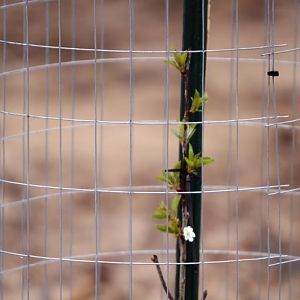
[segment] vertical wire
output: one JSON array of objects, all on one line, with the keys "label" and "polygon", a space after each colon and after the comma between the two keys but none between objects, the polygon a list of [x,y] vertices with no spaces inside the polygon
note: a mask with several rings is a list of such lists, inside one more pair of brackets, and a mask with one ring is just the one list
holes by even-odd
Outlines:
[{"label": "vertical wire", "polygon": [[[273,0],[270,5],[270,0],[267,1],[267,6],[268,43],[269,47],[272,53],[274,52],[275,34],[275,1]],[[279,195],[278,204],[278,230],[279,234],[278,245],[279,259],[280,263],[279,268],[279,299],[281,299],[281,278],[282,274],[281,270],[282,268],[281,261],[282,261],[281,252],[281,200]],[[270,75],[268,78],[268,101],[267,106],[268,116],[270,115],[271,103],[273,104],[273,114],[277,114],[276,110],[275,89],[275,84],[274,77],[270,78]],[[270,248],[270,200],[267,194],[267,202],[268,236],[268,283],[267,298],[270,299],[271,270],[269,266],[270,262],[271,249]],[[277,181],[279,185],[279,193],[281,189],[280,184],[279,161],[279,150],[278,131],[278,127],[276,124],[275,131],[275,165],[276,175]],[[268,188],[267,192],[269,195],[270,176],[270,132],[268,127],[267,131],[268,137],[267,160],[267,184]],[[274,70],[275,66],[275,60],[274,53],[268,57],[268,70]]]},{"label": "vertical wire", "polygon": [[[205,239],[204,238],[204,207],[205,193],[203,193],[204,187],[204,167],[202,159],[201,168],[201,212],[200,216],[201,220],[200,229],[200,253],[199,258],[200,262],[205,260],[204,253],[204,247],[205,249],[204,243]],[[203,0],[202,1],[201,26],[202,30],[202,34],[201,49],[205,50],[205,40],[208,33],[204,31],[209,27],[205,26],[205,22],[208,22],[208,20],[205,20],[205,1]],[[201,112],[201,122],[202,120],[201,129],[202,133],[201,134],[201,157],[204,157],[204,140],[205,142],[204,133],[204,122],[205,115],[204,117],[205,107],[205,102],[204,100]],[[204,52],[201,57],[202,71],[203,73],[201,77],[202,81],[201,83],[202,97],[204,97],[205,87],[205,74],[206,70],[205,65],[206,56]],[[205,263],[200,264],[201,272],[200,271],[201,277],[201,298],[204,294],[205,288]],[[210,10],[209,3],[207,9]],[[206,13],[209,14],[209,11]]]},{"label": "vertical wire", "polygon": [[[295,119],[297,116],[297,100],[298,96],[297,87],[297,78],[298,56],[298,52],[295,50],[293,60],[293,69],[292,74],[293,78],[292,89],[291,117],[291,119]],[[294,188],[295,182],[295,175],[296,153],[296,132],[295,123],[292,123],[292,142],[290,164],[290,184],[291,188]],[[289,256],[293,254],[293,249],[294,221],[294,196],[292,192],[289,197],[289,231],[288,252]],[[295,24],[294,47],[298,47],[299,41],[300,15],[300,0],[295,0],[296,11],[295,18]],[[293,297],[293,288],[292,284],[293,272],[293,265],[291,262],[288,266],[288,299],[291,300]]]},{"label": "vertical wire", "polygon": [[93,0],[93,28],[94,50],[94,61],[93,65],[94,87],[94,196],[95,218],[95,252],[96,256],[95,269],[95,299],[98,300],[99,298],[99,285],[100,277],[98,265],[99,254],[98,243],[98,196],[97,190],[98,182],[98,142],[97,137],[98,133],[97,126],[98,115],[97,90],[97,20],[97,15],[96,0]]},{"label": "vertical wire", "polygon": [[[22,236],[21,241],[22,250],[26,251],[26,244],[27,232],[26,225],[27,207],[28,203],[24,203],[23,208],[23,212],[21,218],[21,232]],[[26,133],[22,137],[22,180],[26,183],[26,167],[27,169],[26,162]],[[25,116],[26,110],[26,71],[23,74],[23,105],[22,109]],[[22,288],[21,299],[23,300],[27,292],[26,289],[26,277],[27,269],[22,270]],[[26,8],[27,7],[23,6],[23,18],[22,31],[24,43],[26,40]],[[26,49],[27,48],[23,47],[22,60],[22,64],[25,69],[26,67]],[[26,124],[27,120],[24,116],[22,119],[22,132],[26,132]],[[25,188],[24,196],[25,200],[27,196],[27,191]]]},{"label": "vertical wire", "polygon": [[29,93],[29,45],[28,47],[29,39],[29,29],[28,6],[28,0],[26,0],[25,9],[25,44],[26,42],[25,51],[26,69],[25,76],[24,89],[25,103],[26,125],[26,156],[27,154],[26,161],[26,197],[27,201],[26,206],[26,255],[27,253],[26,261],[27,263],[26,276],[27,300],[31,299],[30,298],[30,256],[29,258],[30,252],[30,202],[29,198],[30,168],[30,118],[29,113],[30,105],[29,100],[30,102]]},{"label": "vertical wire", "polygon": [[[77,79],[76,72],[76,66],[72,64],[72,74],[71,91],[72,107],[71,116],[72,120],[71,125],[72,126],[71,133],[71,151],[70,155],[71,159],[70,173],[71,173],[70,179],[71,187],[73,187],[75,179],[74,180],[75,169],[74,165],[75,155],[75,124],[74,120],[76,112],[76,99],[77,101],[76,84]],[[71,4],[72,26],[72,50],[71,59],[74,64],[76,61],[76,50],[74,49],[76,46],[77,26],[76,22],[77,16],[77,12],[76,8],[77,0],[72,0]],[[69,235],[69,254],[71,258],[73,255],[74,227],[74,215],[75,211],[74,202],[74,194],[72,193],[70,194],[69,213],[69,220],[70,224]],[[69,294],[70,300],[73,299],[73,263],[74,262],[70,261],[69,280],[69,290],[70,288]]]},{"label": "vertical wire", "polygon": [[[164,127],[164,164],[164,168],[166,171],[166,175],[168,178],[169,160],[169,64],[165,64],[164,69],[164,119],[166,123]],[[166,51],[169,51],[169,0],[165,0],[165,11],[164,34],[164,46]],[[169,267],[170,259],[170,255],[169,251],[170,246],[169,239],[169,234],[166,234],[167,262],[166,269],[167,273],[166,275],[167,291],[166,300],[170,292],[170,265]],[[165,198],[167,210],[167,214],[168,216],[169,202],[169,194],[168,192],[169,188],[167,183],[166,187],[166,191]],[[169,52],[166,52],[166,59],[169,59]],[[168,217],[166,220],[167,231],[168,229]]]},{"label": "vertical wire", "polygon": [[239,49],[238,51],[239,43],[239,0],[235,0],[235,41],[237,50],[236,51],[236,66],[235,73],[236,71],[235,94],[235,104],[236,120],[237,118],[236,125],[236,184],[235,207],[235,220],[236,224],[235,228],[236,234],[236,261],[237,259],[236,266],[236,299],[239,300],[239,288],[240,290],[239,284],[240,280],[239,275],[239,235],[239,181],[239,125]]},{"label": "vertical wire", "polygon": [[[45,192],[44,211],[44,254],[46,258],[48,254],[48,195],[49,173],[49,155],[48,151],[49,143],[49,135],[48,131],[49,127],[49,119],[48,121],[49,111],[49,69],[48,65],[49,63],[49,48],[48,48],[50,40],[50,32],[49,7],[49,3],[47,0],[46,4],[45,33],[46,37],[45,60],[45,64],[46,66],[45,71],[46,75],[45,82],[46,95],[45,101],[46,99],[45,116],[46,116],[45,121],[45,154],[44,152],[45,160],[45,187],[44,194]],[[44,267],[44,285],[43,296],[45,300],[48,299],[48,264],[46,263]]]},{"label": "vertical wire", "polygon": [[[233,144],[233,123],[230,122],[228,125],[228,146],[227,169],[227,183],[229,187],[232,182],[232,166]],[[230,68],[230,86],[228,106],[229,114],[229,119],[233,119],[233,109],[232,100],[234,96],[234,83],[235,73],[236,65],[235,67],[236,62],[234,59],[234,54],[232,51],[231,56],[232,58]],[[227,216],[226,229],[226,247],[229,252],[230,248],[230,227],[231,203],[231,194],[229,191],[227,194],[227,203],[226,212]],[[229,294],[229,288],[230,270],[229,272],[230,265],[226,263],[225,268],[225,299],[228,300]],[[232,22],[231,27],[231,48],[234,48],[236,46],[234,41],[235,23],[236,22]],[[234,18],[235,12],[235,0],[232,0],[231,7],[232,5],[232,11],[231,13]],[[230,259],[228,254],[226,259]]]},{"label": "vertical wire", "polygon": [[60,233],[59,240],[60,238],[59,247],[60,266],[59,273],[60,286],[59,288],[60,300],[64,299],[63,298],[63,259],[62,261],[63,255],[63,205],[62,201],[63,193],[62,186],[63,188],[63,148],[62,141],[63,143],[62,134],[62,87],[61,64],[61,0],[58,0],[58,46],[58,65],[59,63],[58,70],[58,91],[59,113],[59,184],[60,188],[59,195],[59,225]]},{"label": "vertical wire", "polygon": [[[71,176],[70,180],[71,182],[71,186],[74,186],[74,178],[75,170],[74,166],[75,154],[75,124],[74,120],[76,112],[76,82],[77,78],[76,73],[76,68],[75,63],[72,67],[72,74],[71,93],[72,103],[71,120],[72,118],[71,127],[72,125],[71,134],[71,164],[70,168]],[[70,257],[74,256],[73,255],[74,227],[74,216],[75,212],[74,201],[74,195],[72,192],[70,195],[69,211],[70,229],[69,233],[70,237],[69,252]],[[76,13],[76,6],[77,0],[72,0],[71,6],[72,22],[72,52],[71,56],[72,62],[76,62],[76,50],[74,49],[76,46],[76,37],[77,33],[76,18],[77,14]],[[69,287],[70,291],[69,294],[70,300],[73,299],[73,263],[74,262],[70,261],[70,271]]]},{"label": "vertical wire", "polygon": [[[4,250],[5,249],[4,244],[5,240],[4,236],[5,232],[4,228],[5,226],[5,214],[4,210],[5,198],[5,184],[3,181],[1,184],[1,201],[2,207],[0,211],[0,227],[1,225],[0,234],[0,248]],[[6,125],[6,118],[5,114],[2,114],[1,147],[1,178],[5,181],[5,157],[6,149],[5,145]],[[4,273],[1,272],[4,271],[4,254],[0,253],[0,295],[0,299],[3,300],[5,295],[4,290]],[[6,77],[5,74],[2,78],[2,89],[3,107],[3,111],[6,111]],[[4,8],[3,13],[3,24],[2,22],[3,30],[3,40],[6,41],[6,27],[7,23],[6,8]],[[3,44],[2,61],[2,72],[5,73],[6,69],[6,43]],[[6,5],[6,0],[4,0],[2,5]]]},{"label": "vertical wire", "polygon": [[[269,194],[270,188],[270,130],[269,126],[267,126],[267,146],[266,153],[267,157],[266,158],[266,173],[267,195],[267,221],[266,219],[267,225],[267,251],[268,255],[267,266],[267,299],[270,300],[270,266],[269,268],[271,257],[270,259],[271,254],[270,243],[270,198]],[[270,33],[270,0],[265,0],[266,20],[267,36],[268,50],[270,51],[271,46]],[[269,125],[270,121],[269,119],[270,113],[270,100],[271,96],[270,91],[270,76],[268,76],[267,81],[267,125]],[[271,58],[269,54],[268,59],[268,71],[270,71],[271,65]]]},{"label": "vertical wire", "polygon": [[134,58],[133,51],[135,47],[135,0],[128,0],[129,8],[129,39],[130,57],[129,68],[130,66],[129,75],[129,85],[130,89],[129,100],[129,172],[128,176],[129,182],[129,190],[130,192],[128,196],[129,206],[129,259],[129,289],[128,293],[129,299],[132,299],[133,291],[133,267],[132,263],[133,259],[132,252],[133,251],[132,246],[133,241],[132,230],[133,215],[132,210],[132,192],[133,166],[133,123],[132,123],[134,115]]},{"label": "vertical wire", "polygon": [[[98,78],[99,86],[97,94],[99,99],[97,106],[100,110],[98,113],[97,118],[102,121],[104,112],[103,113],[104,107],[104,64],[100,63],[100,65],[97,78]],[[101,251],[101,193],[97,191],[97,205],[96,212],[97,216],[96,233],[96,238],[97,250],[96,259],[99,260],[99,254]],[[102,174],[102,170],[101,166],[103,161],[103,127],[102,125],[98,131],[98,139],[97,154],[98,158],[98,162],[99,166],[97,170],[97,185],[101,185]],[[100,22],[100,48],[104,50],[105,19],[105,15],[104,6],[105,2],[104,0],[100,0],[100,12],[99,16]],[[96,284],[97,294],[99,300],[101,297],[101,265],[99,265],[98,270],[98,280]],[[100,58],[103,59],[104,57],[104,52],[100,52]]]},{"label": "vertical wire", "polygon": [[[279,191],[278,198],[278,240],[279,266],[279,275],[278,282],[279,290],[278,292],[279,296],[279,300],[281,300],[282,284],[282,241],[281,218],[281,199],[280,193],[281,189],[280,182],[280,161],[279,138],[279,132],[278,125],[275,125],[275,165],[276,179],[278,187],[278,193]],[[271,15],[271,31],[272,53],[275,48],[275,0],[272,0]],[[273,106],[273,113],[277,119],[277,105],[275,89],[275,79],[276,78],[272,77],[271,82],[271,99]],[[275,56],[273,53],[272,58],[272,70],[276,69],[275,68]]]},{"label": "vertical wire", "polygon": [[[259,156],[259,181],[261,186],[265,185],[264,184],[264,170],[265,166],[264,163],[266,140],[266,134],[265,127],[261,127],[261,131],[260,151]],[[263,233],[264,222],[263,221],[263,208],[264,210],[263,201],[263,192],[260,192],[258,196],[258,212],[259,216],[258,225],[259,231],[258,236],[259,240],[258,251],[262,252],[264,247],[263,240],[264,240]],[[265,81],[265,77],[267,73],[267,65],[265,59],[262,63],[261,96],[261,116],[266,118],[266,107],[264,99],[266,94]],[[263,279],[262,275],[263,271],[263,266],[264,262],[259,262],[257,266],[257,285],[258,287],[257,294],[258,292],[257,299],[260,300],[262,296],[262,291]],[[264,1],[264,25],[263,36],[262,41],[263,45],[266,45],[268,41],[267,34],[267,16],[266,1]]]}]

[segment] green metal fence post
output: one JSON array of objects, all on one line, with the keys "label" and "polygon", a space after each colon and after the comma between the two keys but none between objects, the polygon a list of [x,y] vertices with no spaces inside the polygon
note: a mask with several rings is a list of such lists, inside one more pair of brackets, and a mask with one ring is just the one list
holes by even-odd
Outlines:
[{"label": "green metal fence post", "polygon": [[[205,50],[207,42],[207,29],[208,7],[208,0],[184,0],[184,7],[183,30],[183,50]],[[200,244],[201,208],[201,194],[191,194],[192,219],[193,227],[196,237],[193,243],[187,243],[187,262],[199,261]],[[205,53],[192,53],[189,69],[189,97],[193,95],[196,88],[202,95],[205,80],[206,58]],[[186,279],[185,300],[195,300],[199,298],[199,265],[186,265]],[[191,140],[192,145],[195,153],[202,152],[202,124],[199,124],[195,133]],[[201,190],[202,186],[202,176],[191,176],[191,191]],[[179,266],[177,266],[176,275],[176,284],[175,299],[178,299],[179,293]],[[184,114],[184,88],[182,81],[181,104],[181,120]],[[202,113],[198,112],[192,116],[190,121],[202,121]],[[179,248],[177,245],[177,262],[179,262]],[[179,211],[182,209],[179,206]]]}]

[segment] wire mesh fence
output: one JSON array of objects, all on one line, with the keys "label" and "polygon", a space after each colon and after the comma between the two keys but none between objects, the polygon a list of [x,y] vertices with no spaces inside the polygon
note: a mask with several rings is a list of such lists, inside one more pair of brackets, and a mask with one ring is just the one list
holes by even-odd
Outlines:
[{"label": "wire mesh fence", "polygon": [[[1,123],[0,299],[168,299],[159,281],[155,265],[150,258],[156,253],[169,290],[174,291],[176,266],[176,240],[169,235],[158,232],[151,215],[162,199],[168,203],[176,193],[156,179],[162,170],[169,170],[178,159],[178,141],[171,132],[180,124],[180,77],[164,61],[181,47],[183,1],[154,1],[56,0],[7,1],[1,0],[1,48]],[[191,55],[205,52],[207,59],[206,89],[208,97],[203,121],[195,123],[203,127],[203,155],[210,154],[216,161],[202,170],[203,188],[189,193],[201,195],[201,216],[200,259],[196,263],[199,267],[199,284],[200,296],[207,289],[209,299],[296,299],[300,298],[299,279],[299,154],[299,82],[300,0],[233,1],[215,1],[211,4],[208,49],[191,51]]]}]

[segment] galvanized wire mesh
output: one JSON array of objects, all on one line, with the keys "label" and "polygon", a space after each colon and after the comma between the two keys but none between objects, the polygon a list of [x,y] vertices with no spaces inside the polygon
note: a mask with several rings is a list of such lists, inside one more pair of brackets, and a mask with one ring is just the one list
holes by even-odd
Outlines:
[{"label": "galvanized wire mesh", "polygon": [[[162,170],[167,169],[177,160],[177,142],[169,131],[178,125],[180,78],[162,61],[174,53],[173,45],[180,49],[182,1],[173,2],[166,0],[154,5],[151,1],[56,1],[3,1],[1,5],[1,126],[0,299],[166,299],[150,256],[157,253],[170,290],[174,289],[175,257],[175,240],[154,230],[151,214],[162,198],[168,200],[175,193],[154,179]],[[214,157],[217,162],[203,170],[204,188],[193,193],[202,194],[202,228],[200,262],[200,290],[207,289],[211,299],[299,299],[299,243],[298,239],[299,179],[297,147],[299,143],[299,0],[284,2],[270,0],[249,4],[236,0],[231,3],[212,2],[209,48],[207,52],[207,89],[209,101],[205,108],[204,133],[204,153]],[[279,70],[279,77],[268,76],[267,72]]]}]

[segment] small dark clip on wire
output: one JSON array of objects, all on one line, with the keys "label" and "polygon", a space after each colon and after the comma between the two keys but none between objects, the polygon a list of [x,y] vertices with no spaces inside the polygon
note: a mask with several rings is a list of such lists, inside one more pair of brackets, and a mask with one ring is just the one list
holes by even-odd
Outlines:
[{"label": "small dark clip on wire", "polygon": [[273,71],[269,71],[268,70],[267,75],[273,77],[278,77],[279,75],[279,71],[271,70]]},{"label": "small dark clip on wire", "polygon": [[167,169],[169,170],[164,170],[165,172],[169,171],[167,172],[181,172],[181,169]]}]

